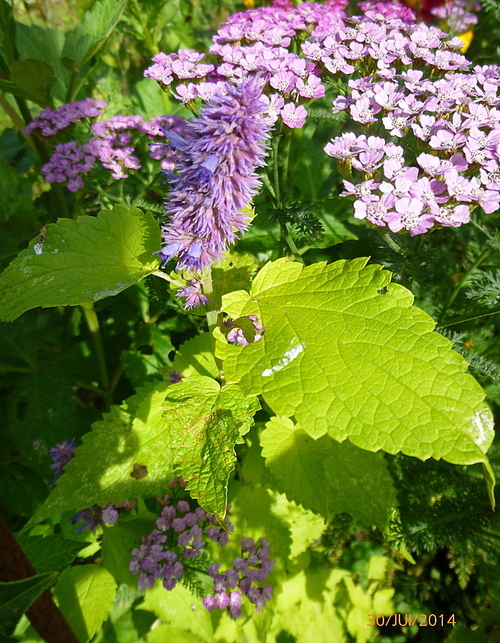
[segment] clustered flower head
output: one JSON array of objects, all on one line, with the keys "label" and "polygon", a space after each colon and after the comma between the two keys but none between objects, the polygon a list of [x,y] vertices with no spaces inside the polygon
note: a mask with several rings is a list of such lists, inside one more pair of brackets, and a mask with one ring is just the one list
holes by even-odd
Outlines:
[{"label": "clustered flower head", "polygon": [[[81,145],[75,140],[56,144],[50,160],[41,168],[47,183],[66,183],[69,190],[75,192],[84,187],[84,176],[100,166],[110,171],[112,179],[119,180],[129,177],[130,170],[140,170],[141,161],[138,155],[137,145],[138,139],[145,138],[149,142],[148,151],[150,158],[158,160],[163,171],[173,171],[175,167],[175,153],[165,137],[165,130],[182,132],[186,121],[180,116],[159,116],[146,123],[141,116],[115,116],[107,120],[94,122],[91,128],[92,136]],[[44,136],[53,136],[68,128],[79,120],[98,116],[107,104],[101,101],[88,100],[65,104],[55,110],[44,109],[25,130],[26,135],[38,128]]]},{"label": "clustered flower head", "polygon": [[[147,589],[153,586],[156,579],[162,579],[164,589],[172,590],[184,573],[184,566],[187,561],[197,558],[205,547],[206,543],[203,537],[222,546],[226,546],[228,539],[228,532],[235,530],[228,518],[224,518],[227,531],[219,526],[214,516],[207,513],[199,507],[192,511],[188,502],[180,499],[175,506],[168,504],[164,507],[160,516],[156,522],[157,529],[153,530],[149,535],[142,537],[142,544],[140,548],[132,550],[132,558],[129,568],[132,574],[140,574],[138,582],[139,589]],[[167,495],[162,503],[169,503],[171,498]]]},{"label": "clustered flower head", "polygon": [[[243,329],[239,326],[235,326],[234,321],[230,318],[229,318],[222,323],[227,332],[226,338],[229,344],[240,345],[249,345],[249,342],[245,336]],[[258,315],[249,315],[244,316],[249,319],[253,327],[254,334],[253,338],[253,342],[259,341],[262,337],[264,333],[264,329],[259,320]]]},{"label": "clustered flower head", "polygon": [[[376,226],[389,228],[393,232],[405,231],[412,235],[421,234],[436,226],[459,226],[469,221],[472,210],[479,206],[488,214],[500,208],[500,156],[498,150],[500,139],[499,104],[500,69],[496,67],[474,67],[462,56],[452,51],[462,45],[459,39],[447,40],[443,31],[423,25],[401,26],[390,35],[398,44],[389,56],[380,58],[372,75],[349,81],[350,93],[334,100],[334,112],[345,112],[365,129],[367,135],[348,132],[331,140],[325,147],[325,152],[338,160],[339,169],[346,178],[344,196],[355,196],[354,216]],[[384,43],[391,41],[384,22],[355,19],[358,28],[384,30],[386,35]],[[432,71],[432,78],[424,73],[424,69]]]},{"label": "clustered flower head", "polygon": [[76,448],[75,440],[74,438],[70,441],[64,441],[56,445],[48,452],[53,462],[51,467],[55,472],[54,482],[62,475],[65,467],[74,456],[74,452]]},{"label": "clustered flower head", "polygon": [[70,518],[71,524],[83,523],[75,529],[75,533],[80,533],[87,529],[93,532],[104,524],[109,525],[115,525],[119,518],[119,510],[122,509],[129,511],[136,507],[136,501],[124,501],[126,502],[116,504],[110,503],[102,506],[94,505],[79,512]]},{"label": "clustered flower head", "polygon": [[430,12],[434,18],[438,18],[445,21],[448,29],[453,33],[460,34],[467,31],[473,25],[477,24],[478,21],[476,13],[481,10],[481,4],[468,0],[453,0],[453,2],[444,2],[439,6],[432,8]]},{"label": "clustered flower head", "polygon": [[241,610],[242,596],[246,596],[250,602],[255,605],[256,611],[260,611],[272,597],[272,586],[266,583],[267,577],[271,574],[276,561],[270,561],[270,543],[264,539],[260,539],[259,543],[255,544],[252,538],[242,538],[241,546],[242,556],[235,559],[231,569],[221,574],[219,563],[212,565],[208,570],[209,575],[213,578],[215,594],[204,597],[203,604],[208,611],[218,608],[227,609],[230,617],[235,619],[241,616]]},{"label": "clustered flower head", "polygon": [[290,51],[292,39],[303,40],[309,33],[313,39],[320,34],[333,33],[343,25],[344,7],[348,4],[348,0],[330,0],[322,4],[306,2],[296,7],[287,0],[283,0],[268,7],[260,7],[231,15],[214,36],[209,54],[217,59],[217,64],[207,64],[203,62],[204,55],[194,51],[183,49],[171,54],[160,53],[153,57],[153,64],[146,70],[144,75],[157,81],[163,88],[171,91],[173,96],[182,103],[189,104],[197,99],[206,102],[227,91],[227,81],[238,86],[254,77],[258,77],[266,107],[261,118],[272,127],[280,117],[289,128],[301,128],[308,113],[302,103],[314,98],[322,98],[325,94],[325,87],[321,80],[321,71],[316,59]]},{"label": "clustered flower head", "polygon": [[43,136],[52,136],[74,124],[86,118],[97,118],[107,106],[106,102],[90,98],[84,100],[65,104],[55,109],[44,108],[37,117],[32,120],[25,129],[25,134],[28,135],[38,129]]},{"label": "clustered flower head", "polygon": [[[149,535],[142,537],[142,545],[132,551],[132,558],[129,568],[132,574],[139,574],[138,587],[144,590],[153,587],[156,579],[160,579],[164,588],[170,591],[174,589],[186,570],[200,555],[209,540],[224,548],[228,542],[228,535],[235,529],[226,516],[223,528],[212,514],[208,514],[198,506],[194,511],[186,500],[180,500],[172,506],[168,495],[160,502],[165,505],[153,531]],[[258,612],[272,597],[272,586],[265,584],[276,563],[270,560],[270,543],[263,539],[256,545],[251,538],[243,538],[241,545],[241,556],[234,559],[231,569],[220,574],[220,564],[215,563],[208,568],[207,573],[213,580],[215,594],[206,596],[203,601],[204,607],[209,611],[218,608],[227,610],[230,617],[234,619],[241,616],[241,607],[243,596],[256,606]]]},{"label": "clustered flower head", "polygon": [[[191,119],[186,125],[182,136],[169,130],[167,135],[177,154],[176,173],[170,180],[171,186],[165,210],[167,222],[163,228],[164,245],[159,255],[165,263],[177,256],[177,269],[197,273],[221,258],[224,251],[250,223],[243,211],[260,186],[255,168],[263,165],[266,152],[265,144],[269,128],[261,119],[266,106],[261,99],[261,87],[257,77],[237,87],[227,83],[225,93],[214,97],[201,111],[199,117]],[[183,295],[191,305],[202,299],[197,291],[198,283],[191,283]]]}]

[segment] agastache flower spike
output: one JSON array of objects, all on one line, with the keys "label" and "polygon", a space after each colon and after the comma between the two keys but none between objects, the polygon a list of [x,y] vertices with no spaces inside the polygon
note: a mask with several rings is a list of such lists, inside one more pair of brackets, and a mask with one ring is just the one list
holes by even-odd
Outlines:
[{"label": "agastache flower spike", "polygon": [[171,179],[171,188],[165,211],[168,221],[163,230],[164,246],[159,255],[165,263],[174,257],[178,257],[177,269],[198,273],[221,257],[228,245],[236,239],[237,233],[247,227],[248,221],[241,212],[258,190],[260,183],[255,171],[257,167],[263,166],[266,153],[265,144],[270,129],[262,117],[268,106],[261,98],[261,88],[259,79],[255,78],[235,87],[227,83],[227,94],[215,96],[200,112],[200,116],[191,120],[186,126],[183,137],[167,134],[171,145],[178,151],[177,175]]}]

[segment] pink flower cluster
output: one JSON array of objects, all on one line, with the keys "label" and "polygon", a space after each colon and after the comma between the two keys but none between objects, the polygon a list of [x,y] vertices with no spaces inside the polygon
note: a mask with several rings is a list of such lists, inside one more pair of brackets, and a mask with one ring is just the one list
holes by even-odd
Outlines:
[{"label": "pink flower cluster", "polygon": [[[185,124],[184,118],[176,116],[163,116],[154,118],[148,122],[144,122],[141,116],[116,116],[104,121],[95,122],[92,126],[93,136],[81,146],[75,141],[57,144],[49,162],[41,168],[47,183],[66,183],[69,191],[76,191],[82,188],[84,184],[83,177],[99,165],[111,171],[111,176],[116,180],[127,178],[130,170],[137,170],[141,168],[141,163],[137,154],[136,139],[145,135],[149,142],[149,154],[151,158],[161,161],[161,168],[165,171],[172,171],[175,166],[175,153],[165,137],[165,128],[182,132]],[[67,108],[68,114],[76,111],[69,108],[76,103],[70,103],[57,109]],[[39,124],[43,132],[48,132]],[[61,131],[64,127],[60,127],[57,131]]]},{"label": "pink flower cluster", "polygon": [[[325,147],[325,152],[339,161],[341,172],[351,180],[344,180],[345,194],[355,196],[355,216],[374,225],[388,227],[392,232],[407,231],[412,235],[419,234],[435,226],[459,226],[469,221],[472,210],[479,206],[488,214],[500,209],[500,70],[496,67],[477,67],[471,71],[447,73],[433,81],[425,77],[423,71],[411,69],[399,72],[393,67],[380,70],[371,76],[350,82],[351,93],[334,101],[334,111],[346,111],[354,121],[381,135],[360,135],[350,132],[331,140]],[[398,138],[404,145],[394,143]]]},{"label": "pink flower cluster", "polygon": [[290,51],[292,39],[296,37],[303,40],[308,33],[314,39],[336,31],[343,25],[345,0],[328,1],[323,4],[305,2],[296,7],[286,0],[273,3],[272,7],[264,7],[233,14],[214,37],[208,54],[217,58],[218,64],[206,64],[202,62],[204,55],[190,50],[182,50],[168,55],[161,53],[153,57],[153,65],[146,70],[144,75],[157,81],[164,89],[169,88],[176,99],[185,104],[198,98],[207,101],[225,91],[226,81],[239,85],[250,76],[257,76],[263,90],[263,99],[268,103],[264,118],[267,125],[274,125],[279,117],[289,128],[301,128],[305,122],[307,111],[302,103],[325,95],[325,87],[321,80],[322,71],[315,59]]}]

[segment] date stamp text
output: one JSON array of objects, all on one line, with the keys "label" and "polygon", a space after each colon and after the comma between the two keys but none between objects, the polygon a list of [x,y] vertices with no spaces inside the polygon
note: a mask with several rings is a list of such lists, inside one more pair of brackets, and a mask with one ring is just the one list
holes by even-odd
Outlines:
[{"label": "date stamp text", "polygon": [[376,626],[380,627],[384,626],[405,627],[415,626],[424,627],[443,627],[447,625],[455,626],[456,622],[455,613],[449,616],[432,614],[402,614],[398,613],[389,616],[378,614],[368,614],[368,619],[367,626]]}]

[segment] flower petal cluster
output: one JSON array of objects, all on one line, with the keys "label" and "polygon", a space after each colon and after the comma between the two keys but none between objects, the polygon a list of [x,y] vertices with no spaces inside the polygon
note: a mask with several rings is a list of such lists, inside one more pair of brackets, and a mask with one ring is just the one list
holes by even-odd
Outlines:
[{"label": "flower petal cluster", "polygon": [[40,112],[39,116],[33,119],[25,129],[24,133],[28,135],[38,129],[43,136],[52,136],[74,124],[86,118],[97,118],[107,106],[106,102],[90,98],[84,100],[65,104],[55,109],[45,108]]},{"label": "flower petal cluster", "polygon": [[55,472],[54,483],[60,476],[64,472],[64,468],[74,456],[74,452],[76,448],[75,440],[74,438],[70,441],[64,441],[56,445],[48,452],[53,462],[51,467]]},{"label": "flower petal cluster", "polygon": [[[340,169],[350,179],[343,181],[346,189],[343,195],[355,196],[355,216],[377,226],[387,227],[393,232],[405,231],[414,236],[436,226],[458,227],[469,221],[472,210],[480,206],[487,214],[500,210],[500,110],[500,70],[496,67],[475,67],[471,70],[437,73],[431,81],[421,70],[401,70],[395,67],[379,70],[369,77],[350,82],[351,93],[334,101],[334,112],[346,111],[354,122],[376,124],[383,136],[369,136],[346,133],[330,141],[325,147],[325,152],[338,160]],[[394,139],[401,141],[402,145],[395,144]]]},{"label": "flower petal cluster", "polygon": [[145,136],[149,141],[149,154],[152,159],[161,161],[162,171],[173,171],[175,167],[175,153],[165,137],[165,130],[182,132],[185,122],[183,118],[176,116],[165,116],[153,118],[150,122],[144,122],[141,116],[116,116],[104,121],[95,122],[92,127],[93,136],[81,146],[75,141],[57,144],[49,162],[41,168],[47,183],[66,183],[69,190],[75,192],[84,186],[84,176],[99,166],[111,171],[111,176],[116,180],[127,178],[132,170],[137,170],[141,168],[137,147],[138,139]]},{"label": "flower petal cluster", "polygon": [[[169,129],[167,136],[177,155],[176,174],[170,180],[171,187],[165,209],[168,220],[163,229],[164,246],[159,254],[164,263],[177,256],[177,270],[185,270],[198,273],[221,257],[227,246],[235,240],[238,232],[245,230],[249,222],[247,216],[241,212],[256,193],[260,185],[255,169],[263,165],[266,152],[265,144],[269,128],[261,119],[266,105],[261,99],[261,85],[256,77],[238,87],[227,84],[226,93],[215,97],[202,109],[199,117],[191,119],[186,125],[182,137]],[[184,293],[187,298],[196,293]]]},{"label": "flower petal cluster", "polygon": [[230,617],[235,619],[241,616],[241,607],[242,597],[246,596],[250,602],[255,605],[256,611],[260,611],[272,597],[272,586],[266,583],[268,577],[272,572],[277,561],[270,561],[270,543],[264,539],[260,539],[259,543],[255,544],[252,538],[242,538],[241,547],[242,555],[234,560],[232,568],[221,574],[219,564],[212,565],[208,571],[214,582],[214,595],[210,595],[204,598],[203,603],[204,607],[210,611],[218,608],[227,609]]},{"label": "flower petal cluster", "polygon": [[[227,329],[229,329],[226,336],[228,343],[236,345],[248,345],[249,343],[241,327],[234,327],[233,320],[230,318],[223,322],[223,326]],[[257,342],[261,339],[264,333],[264,329],[259,320],[258,315],[247,315],[246,317],[251,321],[254,329],[254,333],[253,342]]]},{"label": "flower petal cluster", "polygon": [[[207,513],[199,507],[192,511],[188,502],[180,499],[175,506],[167,503],[156,523],[157,528],[148,535],[143,537],[141,547],[132,551],[132,557],[129,568],[132,574],[139,574],[138,585],[140,589],[147,589],[153,586],[156,579],[161,579],[164,588],[172,591],[184,572],[184,566],[191,560],[197,558],[205,547],[206,543],[204,537],[224,547],[227,543],[227,533],[234,530],[228,518],[224,519],[227,531],[219,526],[214,516]],[[169,503],[171,498],[167,495],[162,502]]]}]

